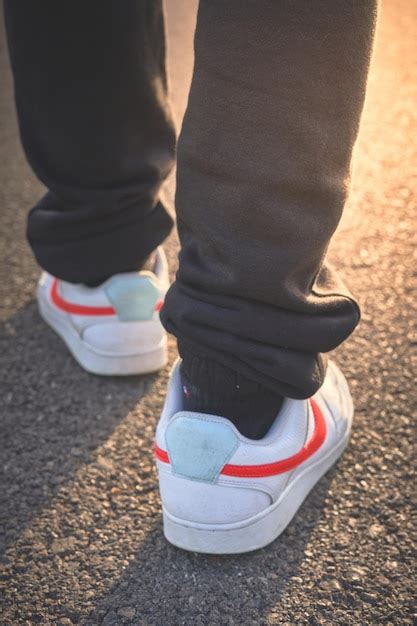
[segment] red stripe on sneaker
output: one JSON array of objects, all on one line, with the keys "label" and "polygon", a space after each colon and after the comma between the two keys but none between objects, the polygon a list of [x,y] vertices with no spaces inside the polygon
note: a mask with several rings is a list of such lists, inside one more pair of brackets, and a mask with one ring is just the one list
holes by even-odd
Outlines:
[{"label": "red stripe on sneaker", "polygon": [[[313,434],[300,451],[288,458],[278,461],[266,464],[256,465],[238,465],[226,464],[220,473],[223,475],[245,478],[258,478],[276,475],[290,471],[294,469],[304,462],[318,450],[324,442],[326,437],[327,431],[325,419],[320,408],[314,400],[309,400],[313,413],[315,426]],[[154,453],[157,459],[165,463],[170,463],[168,454],[155,443],[154,448]]]},{"label": "red stripe on sneaker", "polygon": [[294,469],[304,462],[318,450],[325,440],[327,431],[325,420],[321,411],[317,404],[314,400],[310,399],[310,404],[313,412],[315,423],[314,431],[311,437],[300,451],[292,456],[276,462],[259,465],[232,465],[226,464],[221,472],[223,475],[248,478],[266,477],[276,475],[290,471]]},{"label": "red stripe on sneaker", "polygon": [[58,289],[58,279],[55,278],[52,283],[50,295],[52,301],[56,307],[68,313],[87,316],[101,316],[116,315],[116,310],[112,307],[98,307],[82,305],[69,302],[60,296]]},{"label": "red stripe on sneaker", "polygon": [[160,448],[155,441],[154,446],[154,454],[159,461],[166,463],[170,463],[169,457],[167,452]]},{"label": "red stripe on sneaker", "polygon": [[[60,295],[58,289],[58,279],[54,278],[51,286],[50,295],[52,301],[56,307],[64,311],[75,315],[92,316],[113,316],[117,315],[116,310],[110,306],[97,307],[77,304],[69,302]],[[159,300],[155,306],[155,311],[159,312],[163,305],[163,300]]]}]

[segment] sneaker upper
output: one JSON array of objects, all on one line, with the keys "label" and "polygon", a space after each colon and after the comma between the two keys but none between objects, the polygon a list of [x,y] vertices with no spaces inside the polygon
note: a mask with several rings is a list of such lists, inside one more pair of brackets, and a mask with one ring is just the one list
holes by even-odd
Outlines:
[{"label": "sneaker upper", "polygon": [[164,410],[157,428],[155,448],[163,506],[168,513],[181,519],[204,524],[230,524],[256,515],[278,501],[291,481],[330,451],[345,436],[350,424],[351,400],[345,379],[336,366],[330,362],[323,386],[310,400],[285,400],[274,423],[262,440],[252,440],[242,436],[232,423],[223,417],[182,411],[182,395],[179,364],[173,369]]},{"label": "sneaker upper", "polygon": [[117,274],[111,277],[99,286],[91,288],[81,284],[73,284],[55,278],[44,271],[39,281],[38,295],[54,315],[64,318],[85,343],[102,352],[125,354],[137,353],[138,349],[146,351],[155,347],[164,337],[164,331],[159,319],[159,312],[166,292],[169,286],[168,265],[163,249],[159,247],[156,252],[153,271],[147,270]]}]

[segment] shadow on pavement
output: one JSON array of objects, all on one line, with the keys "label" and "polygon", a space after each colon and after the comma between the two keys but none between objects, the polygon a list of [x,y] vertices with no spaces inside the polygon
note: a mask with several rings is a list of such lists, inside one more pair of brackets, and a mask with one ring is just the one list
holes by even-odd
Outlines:
[{"label": "shadow on pavement", "polygon": [[[334,471],[330,472],[312,493],[287,531],[272,546],[248,555],[216,557],[187,553],[168,544],[163,536],[157,485],[150,450],[155,422],[163,400],[164,376],[106,378],[89,375],[76,364],[61,341],[38,316],[35,302],[31,301],[0,326],[0,368],[5,372],[1,384],[5,404],[1,422],[3,445],[1,451],[2,530],[0,536],[4,563],[15,580],[19,599],[39,597],[46,599],[52,620],[58,617],[85,624],[141,624],[222,623],[231,607],[243,607],[242,623],[258,623],[266,616],[270,616],[293,578],[300,575],[306,547],[323,516],[323,508]],[[44,619],[42,611],[20,612],[18,601],[13,619],[27,618],[35,622]]]},{"label": "shadow on pavement", "polygon": [[[113,625],[124,623],[133,624],[207,624],[264,623],[265,618],[272,615],[291,579],[300,575],[300,568],[305,558],[305,550],[318,523],[323,517],[323,509],[328,491],[335,473],[334,468],[322,480],[309,496],[299,513],[282,536],[270,546],[247,555],[223,556],[211,556],[185,552],[168,544],[163,536],[161,515],[156,524],[146,535],[136,554],[122,575],[109,591],[95,599],[95,608],[82,623]],[[244,612],[240,616],[230,613],[230,606],[243,608]]]},{"label": "shadow on pavement", "polygon": [[145,394],[149,393],[156,376],[122,378],[100,377],[87,374],[76,364],[59,338],[46,326],[37,313],[36,304],[32,301],[0,326],[0,395],[3,399],[1,421],[2,442],[0,455],[1,477],[1,497],[0,552],[10,545],[37,514],[53,499],[55,495],[74,475],[81,466],[90,462],[97,448],[107,440],[116,427]]}]

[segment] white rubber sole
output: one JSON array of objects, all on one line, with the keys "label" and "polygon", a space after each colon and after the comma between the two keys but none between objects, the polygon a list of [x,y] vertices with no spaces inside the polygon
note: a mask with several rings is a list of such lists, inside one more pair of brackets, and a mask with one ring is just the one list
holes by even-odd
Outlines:
[{"label": "white rubber sole", "polygon": [[290,481],[278,501],[260,513],[246,520],[234,523],[221,525],[192,523],[175,517],[163,508],[163,515],[164,533],[167,540],[174,545],[185,550],[210,554],[235,554],[253,551],[264,547],[275,540],[286,528],[311,490],[340,457],[349,442],[351,427],[353,419],[353,405],[349,396],[350,404],[350,414],[348,418],[348,427],[340,441],[324,456],[309,464],[294,480]]},{"label": "white rubber sole", "polygon": [[150,373],[157,371],[166,365],[168,359],[167,350],[167,341],[166,336],[152,351],[142,352],[136,354],[122,355],[101,351],[82,340],[77,332],[65,318],[55,312],[45,298],[43,292],[39,289],[37,295],[39,312],[44,321],[60,336],[79,365],[89,372],[94,374],[112,376],[136,375]]}]

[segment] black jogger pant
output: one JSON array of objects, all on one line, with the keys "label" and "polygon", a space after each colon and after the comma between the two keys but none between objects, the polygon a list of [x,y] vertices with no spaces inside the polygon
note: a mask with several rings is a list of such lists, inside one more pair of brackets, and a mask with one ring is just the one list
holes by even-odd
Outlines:
[{"label": "black jogger pant", "polygon": [[[201,0],[195,39],[195,66],[188,106],[179,140],[176,208],[181,247],[178,277],[169,291],[162,313],[163,325],[178,338],[180,349],[219,362],[282,394],[299,398],[315,393],[324,376],[322,354],[334,348],[350,334],[359,320],[358,306],[323,259],[330,239],[339,221],[347,193],[352,148],[356,138],[363,101],[375,20],[375,0]],[[159,0],[54,1],[5,0],[6,22],[22,141],[31,166],[49,190],[29,214],[28,237],[40,266],[69,282],[89,282],[114,273],[135,269],[169,233],[173,221],[160,199],[161,186],[174,164],[175,134],[167,98],[163,13]]]}]

